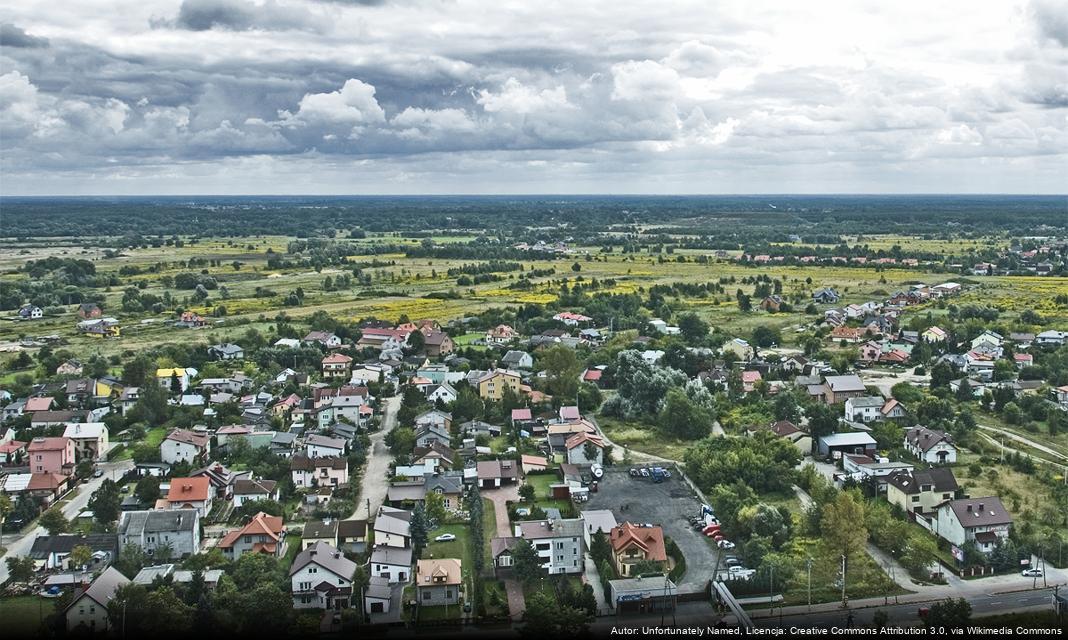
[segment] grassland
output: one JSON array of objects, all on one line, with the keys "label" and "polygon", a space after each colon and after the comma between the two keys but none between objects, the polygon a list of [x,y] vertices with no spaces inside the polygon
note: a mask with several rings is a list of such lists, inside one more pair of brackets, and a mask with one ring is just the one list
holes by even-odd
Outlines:
[{"label": "grassland", "polygon": [[20,596],[0,599],[0,620],[2,620],[5,633],[8,637],[16,638],[33,637],[37,636],[42,622],[53,611],[54,605],[52,600],[35,596]]}]

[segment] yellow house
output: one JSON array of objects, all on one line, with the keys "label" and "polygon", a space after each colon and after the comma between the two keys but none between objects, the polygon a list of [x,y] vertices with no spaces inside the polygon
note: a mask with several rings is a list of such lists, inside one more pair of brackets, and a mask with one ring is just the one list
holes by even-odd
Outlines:
[{"label": "yellow house", "polygon": [[124,388],[124,386],[118,381],[111,379],[97,379],[96,383],[94,396],[98,398],[111,398],[113,393],[116,394],[121,394]]},{"label": "yellow house", "polygon": [[170,386],[172,378],[177,377],[181,386],[181,392],[183,393],[189,388],[191,378],[196,375],[196,371],[193,369],[182,368],[163,368],[157,369],[156,376],[158,383],[166,389],[170,390]]},{"label": "yellow house", "polygon": [[510,388],[517,396],[521,394],[521,377],[517,372],[503,369],[498,369],[488,372],[479,379],[478,386],[480,398],[500,401],[503,398],[506,388]]}]

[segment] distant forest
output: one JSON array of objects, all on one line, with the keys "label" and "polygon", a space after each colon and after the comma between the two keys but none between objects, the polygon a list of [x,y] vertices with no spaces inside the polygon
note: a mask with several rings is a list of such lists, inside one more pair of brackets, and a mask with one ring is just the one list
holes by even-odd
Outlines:
[{"label": "distant forest", "polygon": [[792,233],[823,236],[843,234],[903,233],[966,236],[1005,232],[1014,235],[1054,235],[1068,230],[1068,199],[1063,196],[832,196],[765,195],[761,196],[573,196],[397,197],[393,196],[341,197],[228,197],[0,198],[0,237],[13,238],[73,236],[163,236],[180,235],[230,237],[270,234],[304,237],[327,236],[350,237],[365,232],[400,232],[410,238],[435,231],[492,230],[493,235],[527,236],[531,227],[561,232],[564,223],[569,234],[601,233],[610,227],[626,232],[636,225],[671,225],[671,232],[718,235],[769,236]]}]

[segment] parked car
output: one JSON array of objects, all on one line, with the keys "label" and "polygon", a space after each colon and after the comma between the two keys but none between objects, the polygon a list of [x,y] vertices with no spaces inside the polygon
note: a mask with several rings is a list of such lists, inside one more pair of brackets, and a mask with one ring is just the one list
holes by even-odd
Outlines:
[{"label": "parked car", "polygon": [[717,541],[718,547],[722,549],[733,549],[736,545],[732,542],[725,539]]},{"label": "parked car", "polygon": [[96,469],[93,474],[94,479],[95,478],[99,478],[103,476],[105,472],[101,469]]},{"label": "parked car", "polygon": [[446,542],[455,541],[457,537],[453,534],[447,533],[437,536],[435,539],[436,542]]},{"label": "parked car", "polygon": [[643,477],[648,477],[650,476],[650,472],[648,468],[647,468],[642,467],[639,471],[640,475]]},{"label": "parked car", "polygon": [[1042,577],[1043,573],[1042,569],[1038,568],[1027,568],[1022,571],[1021,575],[1025,577]]},{"label": "parked car", "polygon": [[637,468],[632,468],[628,470],[631,477],[638,477],[640,474]]},{"label": "parked car", "polygon": [[728,568],[738,566],[742,566],[742,559],[732,556],[725,558],[724,563]]},{"label": "parked car", "polygon": [[756,573],[756,569],[751,569],[740,566],[733,566],[728,568],[728,576],[732,579],[739,579],[748,580]]},{"label": "parked car", "polygon": [[517,516],[525,517],[530,515],[531,513],[530,509],[526,508],[517,508],[515,512]]}]

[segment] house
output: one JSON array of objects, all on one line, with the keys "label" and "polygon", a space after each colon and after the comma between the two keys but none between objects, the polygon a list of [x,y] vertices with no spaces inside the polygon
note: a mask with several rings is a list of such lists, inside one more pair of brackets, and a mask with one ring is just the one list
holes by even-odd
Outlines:
[{"label": "house", "polygon": [[829,339],[836,342],[857,343],[865,341],[869,336],[867,330],[860,328],[856,328],[843,325],[834,327],[828,335]]},{"label": "house", "polygon": [[450,431],[452,424],[452,417],[450,413],[434,409],[417,415],[414,419],[414,424],[416,428],[429,427],[434,427],[445,432]]},{"label": "house", "polygon": [[905,407],[897,400],[893,398],[888,398],[880,410],[883,420],[894,420],[902,418],[907,414]]},{"label": "house", "polygon": [[527,352],[519,350],[509,350],[501,359],[501,365],[508,369],[517,369],[528,370],[532,369],[534,364],[532,356]]},{"label": "house", "polygon": [[580,314],[566,311],[555,314],[553,320],[564,323],[565,325],[572,326],[577,326],[580,324],[591,322],[593,318]]},{"label": "house", "polygon": [[67,360],[60,364],[56,369],[56,375],[82,375],[84,368],[81,362],[71,359],[72,360]]},{"label": "house", "polygon": [[197,374],[195,369],[177,367],[179,368],[161,368],[156,370],[156,379],[158,383],[169,392],[176,394],[183,394],[189,389],[191,378]]},{"label": "house", "polygon": [[763,380],[760,371],[754,371],[748,370],[741,372],[741,377],[743,392],[748,393],[753,393],[756,389],[756,384]]},{"label": "house", "polygon": [[323,376],[330,379],[339,378],[347,378],[349,377],[353,359],[346,355],[338,353],[332,353],[322,359],[321,364]]},{"label": "house", "polygon": [[283,524],[283,518],[279,516],[271,516],[263,512],[258,512],[243,528],[227,532],[217,546],[229,560],[236,560],[246,553],[262,553],[280,558],[285,555],[285,532]]},{"label": "house", "polygon": [[460,425],[460,431],[464,436],[475,437],[482,435],[490,437],[496,437],[501,435],[503,429],[500,425],[495,425],[479,420],[471,420]]},{"label": "house", "polygon": [[773,313],[780,311],[781,307],[787,302],[779,295],[771,295],[766,297],[760,302],[759,307],[763,310]]},{"label": "house", "polygon": [[200,513],[195,509],[179,509],[166,511],[150,510],[128,511],[121,513],[117,530],[120,548],[124,548],[132,543],[151,556],[161,547],[169,547],[169,558],[183,558],[199,552],[201,543],[200,528]]},{"label": "house", "polygon": [[11,440],[0,444],[0,464],[13,464],[22,461],[27,454],[27,443],[15,440]]},{"label": "house", "polygon": [[513,341],[519,338],[519,333],[509,325],[501,324],[487,331],[485,335],[485,341],[487,345],[502,345]]},{"label": "house", "polygon": [[605,509],[601,510],[586,510],[581,512],[580,516],[584,523],[585,543],[588,549],[592,543],[592,537],[596,535],[602,535],[609,536],[612,530],[619,526],[613,513],[610,510]]},{"label": "house", "polygon": [[513,429],[522,430],[528,430],[532,429],[537,425],[539,421],[533,418],[530,408],[521,408],[519,409],[512,409],[510,417]]},{"label": "house", "polygon": [[553,519],[542,521],[524,521],[515,523],[515,537],[527,540],[534,548],[542,562],[542,566],[549,574],[572,573],[580,573],[584,571],[583,549],[585,533],[584,521],[580,518],[572,519]]},{"label": "house", "polygon": [[120,550],[117,537],[112,532],[103,534],[71,534],[43,535],[35,537],[28,555],[33,560],[36,569],[53,570],[76,569],[69,561],[69,556],[75,547],[86,546],[94,553],[89,568],[110,564],[117,559]]},{"label": "house", "polygon": [[322,542],[334,547],[338,547],[337,534],[340,520],[311,521],[305,524],[301,534],[301,550],[306,549],[320,542]]},{"label": "house", "polygon": [[565,446],[568,440],[577,433],[587,432],[591,434],[596,434],[596,429],[590,421],[583,420],[571,423],[556,423],[548,426],[546,439],[552,453],[566,454],[567,450]]},{"label": "house", "polygon": [[868,423],[883,419],[882,409],[886,402],[882,397],[874,396],[859,396],[846,399],[844,407],[844,415],[846,420],[853,422]]},{"label": "house", "polygon": [[108,609],[118,590],[131,582],[114,567],[108,567],[83,591],[76,594],[64,612],[67,632],[71,634],[80,633],[105,633],[111,628]]},{"label": "house", "polygon": [[440,400],[443,404],[448,404],[456,400],[458,394],[453,386],[447,383],[441,383],[431,389],[427,394],[427,400],[432,403],[436,403]]},{"label": "house", "polygon": [[411,537],[410,528],[411,512],[383,505],[379,509],[373,524],[374,538],[375,545],[398,548],[410,548]]},{"label": "house", "polygon": [[361,329],[361,337],[356,343],[358,347],[376,349],[382,353],[399,352],[408,345],[408,339],[412,331],[404,329],[395,329],[371,327]]},{"label": "house", "polygon": [[1012,355],[1014,364],[1017,369],[1024,369],[1022,368],[1033,366],[1034,360],[1033,355],[1028,353],[1016,353]]},{"label": "house", "polygon": [[1035,336],[1035,344],[1039,346],[1060,346],[1068,342],[1068,332],[1053,330],[1048,330],[1040,333]]},{"label": "house", "polygon": [[595,385],[600,386],[603,378],[604,370],[601,368],[590,368],[583,371],[581,378],[582,382],[590,383]]},{"label": "house", "polygon": [[69,404],[79,406],[83,405],[94,396],[95,386],[95,380],[88,378],[68,380],[65,385],[65,391],[67,398]]},{"label": "house", "polygon": [[89,423],[76,423],[67,425],[63,436],[72,440],[75,446],[75,456],[77,461],[86,460],[102,461],[106,459],[109,446],[108,428],[101,422],[93,422]]},{"label": "house", "polygon": [[412,573],[413,550],[409,548],[401,548],[386,546],[376,546],[372,552],[369,560],[370,564],[370,572],[372,576],[386,579],[389,584],[404,583],[410,580]]},{"label": "house", "polygon": [[666,575],[609,580],[609,587],[607,595],[609,604],[619,613],[649,613],[674,611],[677,604],[678,588]]},{"label": "house", "polygon": [[522,382],[520,374],[516,371],[501,369],[496,369],[486,373],[477,380],[477,387],[481,398],[491,400],[499,401],[503,399],[508,388],[518,397],[521,393],[521,386]]},{"label": "house", "polygon": [[100,318],[103,312],[101,308],[96,303],[83,303],[79,305],[77,313],[79,318],[83,320],[88,320]]},{"label": "house", "polygon": [[[43,427],[64,426],[68,423],[77,422],[85,422],[91,414],[96,415],[104,415],[86,410],[57,410],[53,411],[36,411],[31,414],[31,427],[36,428]],[[107,409],[103,408],[106,414]]]},{"label": "house", "polygon": [[26,413],[33,413],[45,411],[51,411],[55,400],[49,396],[35,396],[27,399],[23,411]]},{"label": "house", "polygon": [[323,486],[336,487],[347,484],[349,480],[347,458],[335,456],[310,457],[298,454],[293,456],[290,462],[291,475],[294,486],[298,488],[310,488]]},{"label": "house", "polygon": [[934,430],[921,426],[906,429],[904,445],[907,450],[918,458],[931,464],[951,464],[956,462],[957,456],[957,449],[950,436],[945,432]]},{"label": "house", "polygon": [[32,473],[52,473],[64,475],[72,475],[76,461],[75,441],[65,437],[34,437],[27,446],[27,461]]},{"label": "house", "polygon": [[507,484],[514,484],[518,479],[518,466],[515,460],[507,459],[499,460],[476,461],[476,465],[478,481],[481,488],[486,489],[500,487]]},{"label": "house", "polygon": [[951,468],[934,468],[925,470],[904,471],[891,474],[886,478],[887,490],[887,498],[890,503],[898,506],[907,513],[922,514],[933,512],[937,506],[953,499],[959,487]]},{"label": "house", "polygon": [[652,366],[658,364],[665,354],[664,350],[648,349],[641,352],[641,358],[647,365]]},{"label": "house", "polygon": [[390,612],[392,599],[392,589],[390,588],[388,579],[378,576],[369,576],[367,586],[364,590],[364,597],[363,610],[372,615],[372,623],[374,614],[387,614]]},{"label": "house", "polygon": [[81,321],[76,324],[77,331],[94,338],[117,337],[121,336],[121,329],[117,319],[109,317]]},{"label": "house", "polygon": [[859,376],[853,374],[849,375],[829,376],[824,377],[824,395],[823,399],[826,404],[836,404],[845,402],[845,400],[865,395],[867,391]]},{"label": "house", "polygon": [[808,433],[802,430],[793,423],[789,421],[784,420],[772,423],[768,429],[777,437],[785,439],[792,443],[804,454],[809,454],[812,449],[812,438]]},{"label": "house", "polygon": [[564,446],[567,463],[579,465],[603,464],[605,444],[601,437],[586,431],[582,431],[573,435],[566,440]]},{"label": "house", "polygon": [[724,355],[733,355],[735,361],[747,362],[753,359],[755,353],[753,347],[745,340],[739,338],[735,338],[726,342],[722,348]]},{"label": "house", "polygon": [[216,462],[206,467],[190,473],[190,478],[207,477],[216,498],[231,500],[233,496],[235,486],[238,480],[248,479],[252,476],[252,471],[234,471],[226,467],[221,462]]},{"label": "house", "polygon": [[418,560],[416,564],[416,573],[417,599],[420,606],[443,606],[459,604],[462,580],[461,560],[449,558],[437,559]]},{"label": "house", "polygon": [[528,474],[532,472],[548,470],[549,460],[545,457],[522,454],[520,461],[522,470],[524,474]]},{"label": "house", "polygon": [[171,464],[182,462],[192,463],[206,459],[210,451],[210,440],[209,436],[182,429],[175,429],[168,434],[160,444],[161,461]]},{"label": "house", "polygon": [[454,351],[454,343],[449,335],[441,331],[424,332],[424,342],[426,354],[431,357],[438,357],[450,354]]},{"label": "house", "polygon": [[[984,345],[988,345],[995,348],[1000,349],[1004,339],[1001,335],[993,331],[987,330],[972,340],[970,344],[972,351]],[[1038,337],[1036,336],[1036,342]]]},{"label": "house", "polygon": [[264,479],[254,480],[248,477],[235,482],[233,490],[233,504],[235,508],[240,508],[247,502],[261,500],[271,500],[278,501],[279,497],[278,482]]},{"label": "house", "polygon": [[338,549],[323,542],[318,543],[298,553],[289,570],[293,607],[299,609],[316,608],[330,610],[338,610],[347,608],[352,605],[353,581],[357,567],[356,563],[350,560]]},{"label": "house", "polygon": [[620,576],[631,577],[634,565],[641,563],[652,563],[662,568],[666,566],[668,561],[663,530],[659,525],[637,525],[626,522],[610,530],[609,539],[613,553],[613,560]]},{"label": "house", "polygon": [[317,434],[313,434],[306,437],[305,442],[305,452],[308,458],[323,458],[342,457],[345,455],[346,441],[338,438],[334,438]]},{"label": "house", "polygon": [[936,326],[929,327],[920,334],[921,338],[926,342],[931,343],[941,343],[945,342],[947,335],[945,331]]},{"label": "house", "polygon": [[240,360],[244,358],[243,348],[236,344],[230,343],[224,343],[222,344],[213,345],[208,348],[209,356],[217,360]]},{"label": "house", "polygon": [[174,326],[180,328],[200,328],[208,325],[209,321],[205,318],[194,312],[190,311],[186,311],[181,313],[178,321],[176,321]]},{"label": "house", "polygon": [[336,335],[332,333],[323,331],[311,331],[301,340],[306,344],[317,344],[329,349],[334,349],[340,347],[342,343],[341,339]]},{"label": "house", "polygon": [[339,521],[337,534],[338,546],[341,548],[362,553],[367,539],[367,524],[366,520],[347,519]]},{"label": "house", "polygon": [[866,432],[849,432],[845,433],[836,433],[819,437],[818,442],[819,455],[838,458],[843,454],[873,454],[877,448],[877,444],[874,438]]},{"label": "house", "polygon": [[415,447],[428,448],[435,442],[447,445],[451,442],[451,437],[446,427],[437,424],[429,423],[419,427],[415,433]]},{"label": "house", "polygon": [[519,538],[509,536],[507,537],[495,537],[491,539],[491,556],[493,561],[495,577],[504,578],[508,576],[513,565],[513,553]]},{"label": "house", "polygon": [[30,304],[21,307],[18,312],[18,317],[23,320],[38,319],[43,318],[43,311],[40,307]]},{"label": "house", "polygon": [[958,548],[968,542],[974,542],[980,553],[988,553],[994,550],[999,542],[1008,538],[1014,520],[998,497],[985,497],[958,499],[947,502],[938,507],[934,521],[934,533]]},{"label": "house", "polygon": [[[878,493],[885,493],[887,489],[887,478],[894,473],[904,472],[909,473],[914,469],[914,465],[904,462],[891,462],[886,458],[873,458],[867,455],[845,454],[842,458],[842,468],[847,477],[854,479],[858,482],[871,479],[875,481],[876,488]],[[835,474],[835,480],[844,479],[841,475]]]},{"label": "house", "polygon": [[414,465],[425,465],[435,469],[451,469],[456,459],[456,454],[452,449],[442,442],[436,440],[429,443],[428,447],[414,447],[412,456]]},{"label": "house", "polygon": [[201,518],[206,517],[211,510],[214,492],[207,477],[172,478],[166,499],[167,510],[186,509],[197,509]]},{"label": "house", "polygon": [[814,301],[819,304],[835,304],[839,301],[840,297],[839,293],[834,288],[825,287],[814,292],[812,296]]}]

